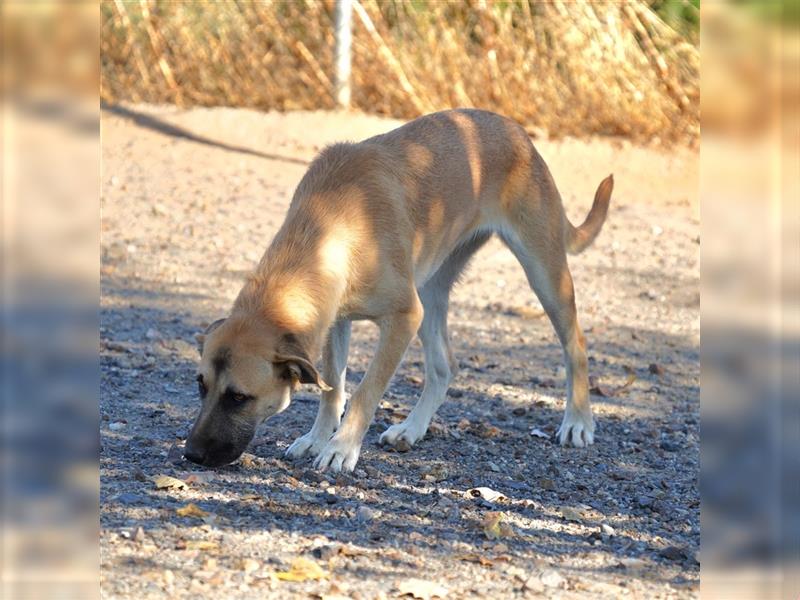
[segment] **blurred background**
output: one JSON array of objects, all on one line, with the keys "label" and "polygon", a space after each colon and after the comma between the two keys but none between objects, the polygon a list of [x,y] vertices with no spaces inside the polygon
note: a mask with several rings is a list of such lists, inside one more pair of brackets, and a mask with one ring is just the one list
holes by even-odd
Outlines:
[{"label": "blurred background", "polygon": [[2,598],[97,597],[97,323],[100,153],[98,92],[105,108],[145,102],[180,106],[235,106],[263,110],[350,109],[405,119],[454,105],[489,108],[520,121],[534,137],[606,135],[652,144],[694,146],[700,142],[701,104],[703,137],[700,156],[702,221],[703,596],[796,598],[798,593],[800,477],[800,290],[798,101],[800,97],[800,2],[657,0],[637,2],[352,2],[349,78],[339,35],[335,2],[20,2],[2,3],[3,53],[2,428]]},{"label": "blurred background", "polygon": [[620,136],[648,142],[694,143],[699,135],[699,0],[647,0],[623,2],[503,1],[472,0],[463,2],[389,1],[345,2],[341,22],[349,22],[350,92],[344,99],[335,93],[338,69],[337,2],[312,0],[292,2],[104,2],[101,7],[103,34],[101,44],[102,100],[176,104],[180,106],[225,106],[275,110],[352,108],[365,112],[406,119],[452,107],[482,107],[509,116],[536,133],[554,136],[598,134]]}]

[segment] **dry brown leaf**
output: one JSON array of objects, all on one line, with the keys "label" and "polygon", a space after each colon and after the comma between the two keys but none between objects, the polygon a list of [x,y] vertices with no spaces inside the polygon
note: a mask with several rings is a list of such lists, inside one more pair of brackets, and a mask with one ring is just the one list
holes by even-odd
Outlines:
[{"label": "dry brown leaf", "polygon": [[590,393],[604,397],[612,397],[617,396],[628,391],[637,378],[634,372],[629,372],[626,382],[622,385],[614,388],[610,388],[602,384],[594,377],[590,377]]},{"label": "dry brown leaf", "polygon": [[484,533],[488,539],[496,539],[506,537],[514,537],[515,534],[513,529],[510,524],[504,521],[502,512],[492,511],[485,514],[482,524],[482,528]]},{"label": "dry brown leaf", "polygon": [[176,513],[180,516],[185,517],[193,517],[203,519],[210,516],[210,513],[200,508],[194,503],[190,503],[180,508],[176,509]]},{"label": "dry brown leaf", "polygon": [[462,561],[475,563],[479,564],[483,566],[493,566],[494,562],[490,559],[479,554],[475,553],[461,554],[457,558]]},{"label": "dry brown leaf", "polygon": [[207,551],[208,550],[218,550],[220,545],[216,542],[207,540],[186,540],[185,545],[186,549]]},{"label": "dry brown leaf", "polygon": [[151,478],[155,485],[156,489],[177,489],[182,490],[189,488],[186,482],[176,478],[162,474]]},{"label": "dry brown leaf", "polygon": [[293,560],[289,571],[277,572],[274,574],[276,578],[283,581],[302,582],[309,580],[319,580],[329,578],[329,573],[323,569],[315,562],[304,557],[298,557]]},{"label": "dry brown leaf", "polygon": [[201,484],[205,484],[209,482],[213,477],[213,473],[192,473],[184,479],[185,483],[192,485]]},{"label": "dry brown leaf", "polygon": [[418,600],[430,600],[433,598],[445,598],[449,592],[447,588],[435,582],[413,578],[400,581],[397,585],[398,595],[403,596],[409,595]]}]

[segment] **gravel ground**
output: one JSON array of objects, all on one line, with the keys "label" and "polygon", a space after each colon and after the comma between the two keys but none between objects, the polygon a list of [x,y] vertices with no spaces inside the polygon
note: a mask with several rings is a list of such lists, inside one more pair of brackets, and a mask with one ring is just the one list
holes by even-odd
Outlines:
[{"label": "gravel ground", "polygon": [[[659,151],[612,140],[535,141],[559,185],[570,219],[580,222],[589,208],[597,183],[611,171],[617,180],[609,219],[595,246],[571,260],[581,322],[586,333],[598,428],[595,445],[587,449],[561,448],[552,440],[565,404],[561,348],[513,256],[497,241],[490,242],[476,257],[451,299],[452,344],[463,366],[425,439],[407,453],[388,452],[376,444],[381,431],[405,417],[421,390],[422,352],[415,340],[383,400],[354,474],[335,477],[282,457],[289,444],[311,426],[317,403],[310,389],[302,389],[288,410],[264,424],[247,453],[233,465],[207,472],[182,460],[179,450],[199,406],[193,374],[198,356],[192,336],[225,312],[278,227],[307,162],[325,143],[362,138],[396,127],[399,122],[360,115],[328,113],[263,114],[245,110],[130,106],[103,110],[101,391],[101,548],[103,596],[107,598],[395,598],[405,593],[424,598],[437,592],[452,597],[652,598],[697,597],[699,590],[699,217],[696,201],[697,155],[689,150]],[[350,393],[363,375],[374,346],[377,329],[365,322],[354,325],[348,384]],[[154,477],[164,474],[183,480],[187,487],[158,489]]]}]

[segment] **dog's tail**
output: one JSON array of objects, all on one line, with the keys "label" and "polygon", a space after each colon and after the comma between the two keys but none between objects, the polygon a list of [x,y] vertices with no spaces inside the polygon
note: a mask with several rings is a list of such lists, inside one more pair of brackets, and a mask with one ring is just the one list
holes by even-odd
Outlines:
[{"label": "dog's tail", "polygon": [[571,254],[578,254],[588,247],[595,239],[599,233],[606,218],[614,183],[612,174],[601,182],[597,189],[593,203],[589,213],[584,222],[577,228],[566,219],[566,232],[567,252]]}]

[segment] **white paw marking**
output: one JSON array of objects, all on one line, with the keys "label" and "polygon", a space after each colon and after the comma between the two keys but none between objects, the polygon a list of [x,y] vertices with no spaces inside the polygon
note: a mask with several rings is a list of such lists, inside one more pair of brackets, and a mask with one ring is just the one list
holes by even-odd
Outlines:
[{"label": "white paw marking", "polygon": [[360,453],[361,445],[360,441],[354,442],[343,436],[334,435],[324,447],[317,458],[314,463],[314,467],[321,471],[329,470],[335,473],[343,471],[349,472],[353,471],[358,460]]},{"label": "white paw marking", "polygon": [[426,429],[424,429],[417,423],[412,420],[407,419],[401,423],[393,425],[381,434],[379,440],[379,444],[383,445],[388,444],[394,446],[400,441],[405,440],[411,447],[424,436]]},{"label": "white paw marking", "polygon": [[571,445],[577,447],[584,447],[594,444],[594,438],[595,424],[591,412],[583,413],[567,411],[565,414],[561,425],[557,433],[560,445]]},{"label": "white paw marking", "polygon": [[330,438],[330,435],[322,435],[311,431],[297,438],[289,447],[284,454],[291,459],[298,459],[308,455],[314,457],[318,456]]}]

